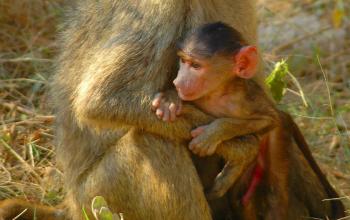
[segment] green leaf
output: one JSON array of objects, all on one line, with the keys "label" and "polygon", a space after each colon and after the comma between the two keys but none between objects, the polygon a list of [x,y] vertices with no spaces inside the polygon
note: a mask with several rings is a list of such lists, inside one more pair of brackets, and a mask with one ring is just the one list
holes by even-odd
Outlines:
[{"label": "green leaf", "polygon": [[107,203],[103,197],[101,196],[97,196],[93,198],[92,203],[92,210],[94,210],[92,211],[99,210],[103,207],[108,207],[107,204]]},{"label": "green leaf", "polygon": [[99,216],[99,220],[114,220],[113,218],[113,214],[107,207],[103,207],[100,209]]},{"label": "green leaf", "polygon": [[83,216],[85,220],[90,220],[88,216],[84,207],[82,207]]},{"label": "green leaf", "polygon": [[97,196],[93,198],[92,205],[92,211],[95,218],[95,219],[100,220],[120,220],[120,216],[116,214],[112,213],[108,207],[106,200],[101,196]]},{"label": "green leaf", "polygon": [[285,77],[289,71],[288,69],[288,65],[285,60],[281,60],[281,61],[276,63],[274,69],[270,74],[265,80],[265,82],[270,89],[272,95],[274,99],[278,102],[283,98],[284,91],[286,87],[286,83],[284,80]]}]

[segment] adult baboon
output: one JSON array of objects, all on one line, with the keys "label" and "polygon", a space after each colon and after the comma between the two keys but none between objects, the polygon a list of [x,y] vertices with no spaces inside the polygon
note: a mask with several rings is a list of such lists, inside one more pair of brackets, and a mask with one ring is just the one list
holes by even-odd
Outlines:
[{"label": "adult baboon", "polygon": [[[203,192],[203,188],[188,151],[187,144],[191,138],[190,130],[200,125],[210,122],[212,118],[190,105],[184,105],[183,117],[171,124],[159,121],[150,109],[152,97],[160,90],[174,90],[171,83],[177,72],[177,61],[175,43],[187,30],[203,23],[221,20],[233,26],[243,33],[244,37],[251,43],[256,42],[256,21],[254,0],[86,0],[81,0],[73,4],[73,8],[68,11],[61,35],[61,52],[52,86],[52,96],[56,113],[57,161],[63,171],[67,198],[65,203],[70,217],[74,219],[81,219],[83,206],[87,211],[93,196],[100,195],[105,198],[113,212],[123,212],[126,219],[212,219],[211,212]],[[212,174],[202,173],[203,185],[208,186],[221,168],[215,164]],[[220,218],[227,214],[227,210],[222,210],[221,206],[214,202],[214,218]],[[255,139],[241,141],[249,148],[256,148]],[[3,218],[9,218],[7,210],[0,208]],[[3,207],[14,206],[13,201],[5,202]],[[240,145],[240,140],[230,142],[235,146]],[[227,198],[221,201],[227,202]]]},{"label": "adult baboon", "polygon": [[[114,212],[123,212],[126,219],[212,219],[211,214],[198,176],[187,149],[187,140],[191,140],[190,130],[197,126],[212,121],[210,117],[190,105],[185,105],[182,118],[171,124],[162,122],[155,117],[149,106],[155,93],[161,90],[173,90],[171,83],[177,72],[177,63],[175,43],[187,30],[203,23],[221,20],[233,26],[251,43],[256,42],[256,18],[253,0],[111,0],[86,0],[77,2],[68,14],[61,38],[62,51],[58,65],[58,70],[53,82],[53,95],[57,119],[57,160],[64,172],[68,212],[73,219],[80,219],[83,206],[88,207],[93,197],[99,194],[105,198]],[[249,148],[257,147],[254,139],[242,142]],[[238,140],[230,142],[236,145],[241,144]]]}]

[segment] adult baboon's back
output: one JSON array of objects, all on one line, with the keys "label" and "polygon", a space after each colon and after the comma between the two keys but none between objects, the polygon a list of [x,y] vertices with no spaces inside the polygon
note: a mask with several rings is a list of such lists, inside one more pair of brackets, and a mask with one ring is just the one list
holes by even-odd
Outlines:
[{"label": "adult baboon's back", "polygon": [[170,89],[171,80],[176,73],[175,41],[188,29],[203,23],[221,20],[234,26],[252,43],[256,38],[256,18],[254,13],[253,0],[86,0],[77,2],[67,16],[61,37],[61,52],[52,91],[57,119],[57,161],[64,171],[65,185],[67,196],[66,204],[73,219],[81,219],[82,207],[89,207],[92,198],[97,195],[102,195],[107,201],[114,212],[123,212],[126,219],[211,219],[211,213],[204,195],[202,186],[188,152],[185,140],[190,140],[190,129],[196,126],[211,121],[210,117],[189,105],[185,105],[183,116],[173,123],[164,123],[156,118],[150,109],[150,103],[153,96],[157,91]]}]

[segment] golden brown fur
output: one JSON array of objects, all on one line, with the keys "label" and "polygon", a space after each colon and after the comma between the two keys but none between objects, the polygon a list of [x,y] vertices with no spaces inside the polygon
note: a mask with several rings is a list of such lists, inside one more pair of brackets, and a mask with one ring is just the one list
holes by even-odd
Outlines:
[{"label": "golden brown fur", "polygon": [[[209,198],[215,198],[223,196],[238,181],[243,179],[245,183],[236,199],[231,201],[241,200],[243,205],[240,210],[236,210],[235,214],[243,213],[241,218],[246,219],[289,220],[311,217],[336,219],[344,216],[344,205],[339,201],[324,201],[322,200],[339,197],[327,180],[314,159],[305,140],[298,127],[289,115],[278,110],[260,85],[252,78],[256,73],[256,69],[258,58],[256,48],[250,45],[242,46],[234,43],[244,41],[235,29],[221,22],[216,22],[200,26],[184,39],[179,52],[180,62],[177,76],[173,82],[181,99],[193,103],[207,113],[218,118],[208,124],[198,127],[191,132],[193,138],[189,144],[189,148],[196,154],[203,156],[210,155],[215,152],[226,160],[226,165],[216,179],[213,188],[209,193]],[[220,145],[223,141],[244,136],[254,134],[261,138],[259,153],[253,173],[249,168],[257,154],[256,148],[244,149],[244,155],[236,154],[241,146],[229,147]],[[169,119],[167,109],[175,111],[177,107],[170,108],[165,93],[159,93],[152,104],[158,117],[166,121]],[[256,193],[256,185],[263,191]],[[300,185],[293,185],[301,182],[306,184]],[[245,173],[249,174],[245,177],[241,175]],[[173,117],[170,121],[177,120]],[[240,187],[235,185],[235,190]],[[301,153],[302,157],[297,156]]]},{"label": "golden brown fur", "polygon": [[[219,82],[215,88],[197,87],[196,92],[206,95],[201,96],[191,93],[192,97],[201,97],[192,101],[203,110],[218,118],[209,124],[202,127],[200,133],[195,136],[191,143],[195,148],[206,149],[217,145],[216,153],[227,160],[225,167],[217,177],[213,188],[209,193],[209,198],[215,198],[223,196],[231,186],[237,182],[243,182],[243,186],[238,183],[233,189],[239,191],[231,201],[242,201],[242,197],[249,188],[252,178],[256,174],[248,169],[257,152],[255,148],[248,148],[244,145],[243,154],[237,154],[242,146],[229,147],[221,145],[223,141],[249,134],[254,134],[266,139],[266,153],[260,153],[257,165],[264,169],[264,176],[258,187],[258,191],[253,193],[251,198],[246,205],[235,210],[234,214],[242,213],[240,219],[292,220],[307,217],[336,219],[344,216],[344,205],[339,201],[323,201],[323,200],[339,197],[327,180],[313,158],[308,146],[293,119],[287,114],[278,110],[257,83],[250,79],[242,79],[236,76],[225,83],[226,76],[221,78],[214,74],[221,70],[210,68],[208,62],[206,66],[202,68],[198,78],[207,75],[206,81],[223,81],[223,85]],[[234,75],[223,71],[221,75],[229,74],[227,78]],[[188,76],[192,73],[186,72],[183,77]],[[220,60],[215,62],[220,66]],[[240,177],[245,173],[245,177]],[[187,85],[191,87],[192,83]],[[200,91],[205,89],[209,91]]]},{"label": "golden brown fur", "polygon": [[[205,22],[221,20],[236,27],[253,44],[256,40],[256,20],[253,0],[218,0],[214,1],[196,0],[88,0],[77,2],[72,10],[68,12],[61,36],[61,53],[53,83],[52,95],[57,119],[57,161],[64,173],[67,196],[65,204],[72,219],[82,219],[82,207],[89,207],[93,196],[100,195],[106,199],[112,211],[124,213],[125,219],[212,219],[211,211],[205,198],[201,183],[186,146],[186,140],[190,140],[190,130],[196,126],[210,122],[212,118],[190,105],[184,106],[184,116],[176,122],[171,124],[159,121],[150,110],[150,103],[153,95],[159,90],[170,89],[170,80],[176,73],[175,41],[187,30]],[[241,145],[247,145],[250,141],[244,141]],[[214,209],[214,216],[223,215],[227,213],[216,214]],[[251,146],[256,146],[253,138]]]},{"label": "golden brown fur", "polygon": [[63,210],[51,207],[46,206],[38,205],[20,200],[18,199],[10,199],[6,200],[0,201],[0,220],[14,219],[16,216],[17,218],[15,219],[25,220],[33,220],[35,215],[37,220],[38,219],[53,220],[63,220],[65,219],[64,212]]},{"label": "golden brown fur", "polygon": [[287,114],[283,112],[279,112],[280,124],[270,136],[270,140],[267,153],[265,159],[265,173],[262,181],[247,204],[244,207],[240,202],[250,183],[253,172],[254,164],[249,167],[244,174],[239,178],[230,194],[234,209],[233,213],[235,213],[234,219],[255,220],[261,219],[272,220],[278,219],[301,220],[306,218],[329,219],[338,219],[345,215],[343,204],[338,200],[325,201],[325,199],[337,198],[339,197],[317,165],[311,154],[308,146],[293,119]]}]

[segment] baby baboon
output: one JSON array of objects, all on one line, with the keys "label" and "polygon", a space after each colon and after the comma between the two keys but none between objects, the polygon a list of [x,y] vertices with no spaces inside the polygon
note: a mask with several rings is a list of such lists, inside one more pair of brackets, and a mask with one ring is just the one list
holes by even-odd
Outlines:
[{"label": "baby baboon", "polygon": [[[243,205],[247,206],[255,195],[255,191],[260,184],[264,184],[273,192],[267,192],[261,196],[263,203],[253,204],[257,207],[262,204],[267,207],[264,212],[265,219],[301,219],[304,215],[289,217],[289,211],[294,214],[295,210],[289,205],[290,195],[289,189],[290,185],[290,170],[294,169],[289,150],[293,149],[294,140],[311,168],[311,174],[302,176],[306,180],[312,175],[316,175],[318,183],[316,190],[323,194],[323,199],[339,197],[327,180],[316,163],[302,135],[293,120],[284,113],[279,111],[260,86],[251,78],[257,73],[258,57],[256,47],[246,43],[239,32],[233,28],[221,22],[217,22],[200,26],[186,36],[179,48],[180,66],[177,77],[174,81],[179,97],[185,101],[190,101],[206,112],[218,118],[209,124],[198,127],[192,131],[193,140],[189,143],[189,148],[196,154],[201,156],[210,155],[215,152],[224,158],[227,162],[222,172],[217,177],[213,188],[209,193],[209,198],[215,198],[223,196],[249,166],[251,161],[247,159],[256,157],[256,150],[246,151],[246,155],[236,155],[236,149],[219,146],[223,141],[244,135],[255,134],[260,137],[260,145],[259,154],[252,178],[247,190],[242,199]],[[166,121],[175,121],[177,115],[181,114],[181,104],[167,103],[164,96],[158,94],[152,103],[158,117]],[[325,202],[327,208],[323,209],[322,200],[315,200],[313,204],[319,204],[320,212],[310,212],[310,217],[331,217],[332,219],[344,217],[344,207],[340,201]],[[249,216],[260,213],[253,209],[249,209]],[[306,205],[306,201],[302,201],[301,205]]]}]

